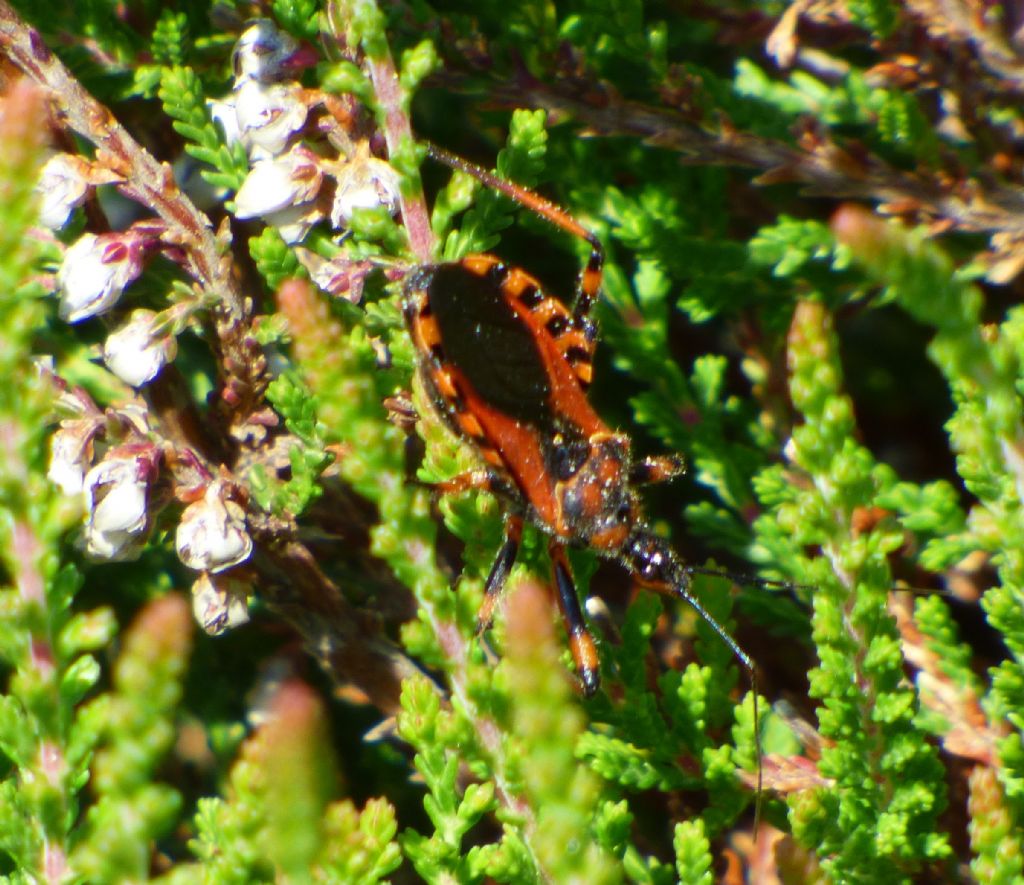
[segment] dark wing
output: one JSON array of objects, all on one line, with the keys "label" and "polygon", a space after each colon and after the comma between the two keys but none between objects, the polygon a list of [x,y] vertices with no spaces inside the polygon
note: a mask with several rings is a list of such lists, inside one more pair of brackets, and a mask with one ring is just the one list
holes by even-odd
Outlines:
[{"label": "dark wing", "polygon": [[469,383],[478,398],[509,418],[547,430],[553,427],[552,386],[544,356],[538,344],[537,334],[512,307],[501,285],[506,269],[496,262],[483,276],[458,263],[434,266],[426,281],[426,301],[439,329],[442,353],[438,355]]}]

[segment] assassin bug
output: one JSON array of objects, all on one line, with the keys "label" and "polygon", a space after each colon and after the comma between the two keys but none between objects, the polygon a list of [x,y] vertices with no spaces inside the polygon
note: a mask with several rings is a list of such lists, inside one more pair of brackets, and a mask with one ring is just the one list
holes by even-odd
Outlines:
[{"label": "assassin bug", "polygon": [[603,250],[599,239],[563,210],[534,193],[432,145],[427,154],[501,192],[563,230],[587,241],[592,251],[580,275],[572,308],[545,293],[535,278],[489,254],[472,254],[456,262],[420,266],[405,279],[401,303],[418,358],[424,386],[447,425],[476,448],[485,466],[434,486],[440,494],[486,488],[509,504],[504,540],[488,577],[479,622],[482,630],[490,624],[495,602],[516,559],[525,519],[548,534],[555,590],[583,693],[591,696],[600,685],[597,647],[584,618],[564,548],[585,547],[622,564],[641,585],[685,600],[731,650],[751,678],[757,723],[756,675],[751,659],[691,593],[691,577],[696,574],[732,575],[689,566],[647,525],[636,488],[640,484],[666,480],[682,471],[682,463],[672,456],[634,460],[629,437],[606,426],[587,400],[597,328],[589,313],[602,284]]}]

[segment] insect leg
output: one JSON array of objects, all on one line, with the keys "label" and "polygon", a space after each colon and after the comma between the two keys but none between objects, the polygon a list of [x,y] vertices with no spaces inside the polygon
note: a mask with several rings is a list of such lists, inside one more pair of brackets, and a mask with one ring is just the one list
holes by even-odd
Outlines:
[{"label": "insect leg", "polygon": [[[521,540],[524,520],[520,514],[511,513],[506,520],[504,541],[497,555],[486,582],[484,599],[478,612],[477,633],[484,633],[491,625],[495,606],[510,571],[515,562]],[[491,470],[482,469],[466,472],[436,484],[432,487],[436,494],[455,494],[476,489],[507,497],[514,493],[508,481]]]},{"label": "insect leg", "polygon": [[477,622],[478,634],[486,631],[492,625],[494,609],[518,553],[523,529],[523,519],[521,515],[513,513],[508,516],[505,525],[505,539],[495,559],[485,585],[484,598],[478,613]]},{"label": "insect leg", "polygon": [[685,472],[685,460],[679,455],[667,455],[665,456],[652,456],[632,465],[629,474],[629,480],[631,485],[660,483],[671,480]]},{"label": "insect leg", "polygon": [[589,314],[600,293],[603,277],[604,254],[602,245],[595,235],[586,230],[584,237],[591,246],[591,252],[587,262],[580,274],[577,284],[575,300],[573,306],[573,322],[582,332],[588,343],[591,356],[596,345],[597,331],[596,323]]},{"label": "insect leg", "polygon": [[782,580],[767,579],[744,573],[721,569],[717,569],[686,565],[684,570],[690,575],[704,575],[714,577],[721,577],[741,586],[755,587],[763,589],[779,589],[794,594],[798,590],[811,590],[815,589],[813,585],[804,585]]},{"label": "insect leg", "polygon": [[569,638],[571,651],[584,694],[590,698],[597,690],[600,683],[599,658],[595,641],[586,624],[579,602],[575,585],[563,547],[555,541],[549,545],[549,551],[552,561],[556,591],[562,616]]},{"label": "insect leg", "polygon": [[489,491],[498,495],[507,496],[513,493],[507,480],[498,475],[494,471],[482,469],[462,473],[443,481],[430,485],[437,495],[457,494],[466,491],[475,490]]},{"label": "insect leg", "polygon": [[428,144],[427,153],[435,160],[475,178],[482,183],[500,192],[564,231],[587,241],[592,251],[578,281],[573,312],[573,323],[584,333],[591,355],[596,341],[596,325],[589,315],[592,306],[600,292],[603,276],[604,253],[602,244],[596,235],[581,224],[565,210],[531,190],[501,178],[496,174],[432,144]]}]

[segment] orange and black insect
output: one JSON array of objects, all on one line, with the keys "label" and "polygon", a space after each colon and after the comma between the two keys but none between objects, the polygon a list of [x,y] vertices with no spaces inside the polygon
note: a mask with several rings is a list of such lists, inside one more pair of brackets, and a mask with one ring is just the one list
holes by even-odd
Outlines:
[{"label": "orange and black insect", "polygon": [[489,625],[493,607],[517,555],[525,519],[548,534],[555,589],[584,693],[593,694],[599,686],[599,662],[595,642],[586,624],[564,549],[568,546],[589,548],[624,565],[640,584],[686,600],[734,653],[756,686],[752,661],[691,593],[691,576],[707,570],[688,566],[646,523],[636,487],[670,478],[683,470],[680,460],[670,457],[634,460],[629,437],[606,426],[585,396],[591,380],[597,326],[589,315],[602,283],[603,252],[599,239],[561,209],[533,193],[433,146],[430,156],[506,194],[560,228],[589,242],[592,251],[579,279],[571,308],[545,293],[535,278],[489,254],[473,254],[457,262],[421,266],[405,281],[402,302],[426,389],[450,428],[477,448],[485,467],[439,484],[443,494],[478,488],[492,491],[509,504],[504,540],[486,582],[480,625]]}]

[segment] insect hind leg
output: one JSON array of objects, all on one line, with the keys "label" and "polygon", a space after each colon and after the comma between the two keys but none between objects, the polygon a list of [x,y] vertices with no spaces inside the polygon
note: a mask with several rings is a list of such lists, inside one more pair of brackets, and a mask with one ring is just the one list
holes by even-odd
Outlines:
[{"label": "insect hind leg", "polygon": [[480,634],[489,629],[493,621],[495,607],[517,556],[521,541],[523,529],[523,517],[518,514],[510,514],[505,523],[505,539],[495,559],[485,584],[484,597],[477,615],[477,633]]},{"label": "insect hind leg", "polygon": [[599,297],[603,279],[604,254],[602,245],[595,234],[580,227],[581,234],[591,246],[591,253],[578,279],[573,310],[573,322],[582,332],[589,344],[591,355],[596,344],[597,326],[590,314],[594,303]]},{"label": "insect hind leg", "polygon": [[592,357],[596,343],[597,327],[590,314],[594,303],[599,296],[603,280],[604,248],[599,238],[564,209],[530,189],[506,180],[487,170],[434,144],[427,144],[427,154],[435,160],[471,176],[487,186],[503,194],[546,220],[554,226],[586,241],[590,247],[590,255],[578,279],[572,311],[573,325],[583,333],[588,358]]},{"label": "insect hind leg", "polygon": [[549,547],[552,564],[555,588],[561,613],[568,635],[573,659],[584,694],[589,697],[595,694],[600,684],[599,658],[595,641],[587,625],[581,608],[572,574],[562,545],[552,541]]}]

